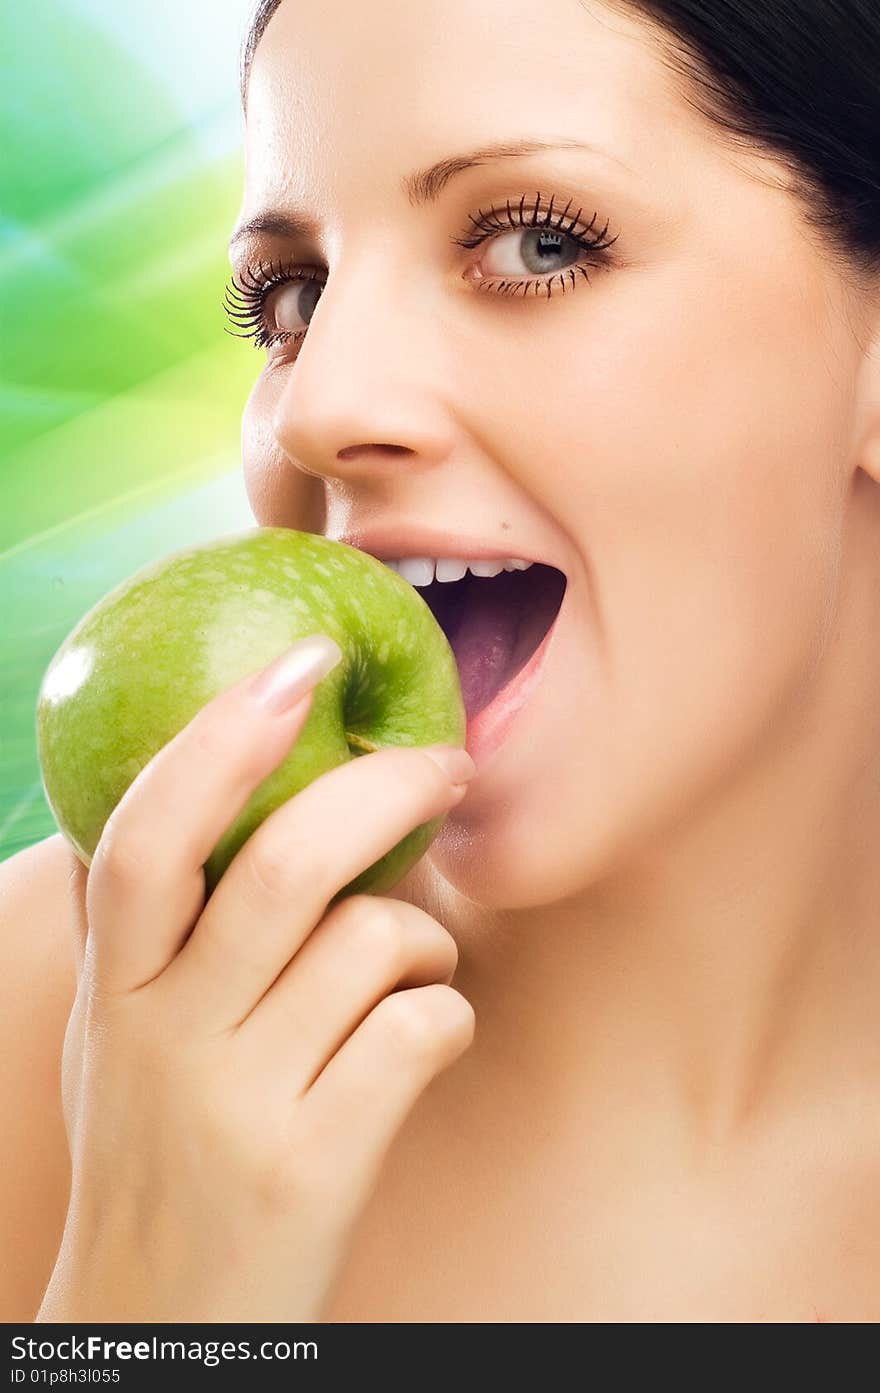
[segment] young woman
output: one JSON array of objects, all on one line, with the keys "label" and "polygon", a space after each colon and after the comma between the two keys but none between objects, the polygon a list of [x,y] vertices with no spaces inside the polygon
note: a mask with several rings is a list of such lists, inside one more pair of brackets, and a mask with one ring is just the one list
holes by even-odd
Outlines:
[{"label": "young woman", "polygon": [[[236,330],[251,333],[265,360],[243,416],[244,469],[257,522],[320,531],[389,558],[516,558],[565,575],[565,595],[539,665],[467,733],[470,754],[443,767],[420,750],[382,750],[322,776],[259,827],[206,904],[200,866],[225,826],[298,737],[328,647],[309,639],[268,706],[247,680],[220,695],[148,765],[111,819],[88,875],[56,836],[4,867],[4,1109],[10,1121],[6,1227],[19,1256],[4,1317],[47,1320],[596,1321],[877,1321],[880,1313],[880,12],[872,0],[656,0],[330,4],[259,4],[243,54],[247,176],[229,300]],[[441,809],[449,816],[430,852],[390,895],[327,903],[354,874]]]}]

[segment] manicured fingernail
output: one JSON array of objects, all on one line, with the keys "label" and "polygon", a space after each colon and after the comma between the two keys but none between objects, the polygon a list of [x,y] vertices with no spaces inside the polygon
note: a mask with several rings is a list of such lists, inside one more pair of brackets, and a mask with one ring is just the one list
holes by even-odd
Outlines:
[{"label": "manicured fingernail", "polygon": [[424,753],[430,756],[443,770],[453,784],[465,783],[476,775],[476,766],[472,758],[465,749],[450,745],[437,744],[432,746],[422,747]]},{"label": "manicured fingernail", "polygon": [[343,659],[343,653],[337,643],[328,635],[317,633],[299,640],[259,673],[249,684],[249,690],[265,711],[274,714],[279,714],[289,709]]}]

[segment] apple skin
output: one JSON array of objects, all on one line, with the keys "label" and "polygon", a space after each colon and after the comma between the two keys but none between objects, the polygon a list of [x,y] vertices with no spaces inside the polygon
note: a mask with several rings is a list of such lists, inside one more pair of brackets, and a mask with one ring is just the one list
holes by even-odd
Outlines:
[{"label": "apple skin", "polygon": [[[365,552],[319,535],[290,529],[258,527],[178,551],[143,568],[107,594],[78,623],[52,658],[41,684],[36,711],[38,756],[45,795],[59,827],[84,865],[89,866],[108,817],[142,768],[215,695],[247,674],[256,672],[297,639],[320,631],[331,636],[343,650],[343,660],[316,685],[308,718],[288,757],[262,782],[219,840],[203,869],[208,897],[238,850],[269,813],[326,771],[380,747],[466,742],[466,716],[454,653],[426,601],[402,576]],[[445,814],[419,826],[333,896],[331,903],[355,892],[381,894],[396,884],[425,852],[445,820]],[[180,818],[183,808],[168,807],[168,819]]]}]

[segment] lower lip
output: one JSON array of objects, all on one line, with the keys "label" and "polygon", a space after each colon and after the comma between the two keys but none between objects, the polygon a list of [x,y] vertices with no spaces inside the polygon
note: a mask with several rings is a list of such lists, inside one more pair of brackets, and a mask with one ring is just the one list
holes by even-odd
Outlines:
[{"label": "lower lip", "polygon": [[518,713],[528,702],[540,680],[552,637],[557,627],[565,602],[565,594],[559,613],[526,665],[497,694],[489,704],[467,722],[466,748],[479,768],[505,740]]}]

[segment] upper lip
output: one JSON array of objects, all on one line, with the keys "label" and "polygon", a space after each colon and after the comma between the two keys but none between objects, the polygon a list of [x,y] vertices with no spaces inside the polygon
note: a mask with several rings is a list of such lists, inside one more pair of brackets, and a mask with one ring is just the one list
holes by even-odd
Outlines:
[{"label": "upper lip", "polygon": [[436,529],[417,524],[400,523],[349,529],[332,539],[364,551],[383,561],[412,557],[479,559],[520,559],[552,566],[564,573],[564,569],[557,560],[536,555],[527,548],[522,548],[514,541],[503,548],[449,529]]}]

